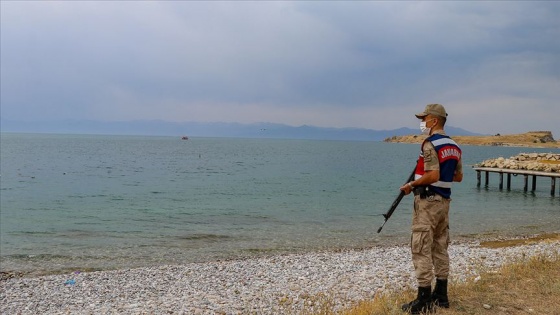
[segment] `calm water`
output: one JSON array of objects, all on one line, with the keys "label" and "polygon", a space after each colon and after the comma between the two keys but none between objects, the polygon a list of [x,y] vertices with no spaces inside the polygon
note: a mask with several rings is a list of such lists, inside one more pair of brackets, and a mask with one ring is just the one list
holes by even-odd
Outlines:
[{"label": "calm water", "polygon": [[[173,137],[1,134],[0,237],[1,270],[52,272],[71,270],[105,269],[213,260],[276,253],[296,252],[336,248],[356,248],[388,243],[404,242],[408,239],[412,202],[410,197],[405,198],[381,234],[375,233],[384,220],[379,214],[385,213],[398,193],[398,188],[411,172],[420,145],[371,142],[196,138],[185,141]],[[498,175],[491,177],[490,188],[476,188],[476,173],[469,166],[485,159],[501,156],[508,157],[521,152],[556,152],[560,150],[464,146],[465,177],[463,183],[454,185],[451,221],[453,238],[556,232],[560,231],[560,196],[550,197],[550,178],[538,180],[536,193],[523,193],[523,177],[513,178],[513,191],[498,191]]]}]

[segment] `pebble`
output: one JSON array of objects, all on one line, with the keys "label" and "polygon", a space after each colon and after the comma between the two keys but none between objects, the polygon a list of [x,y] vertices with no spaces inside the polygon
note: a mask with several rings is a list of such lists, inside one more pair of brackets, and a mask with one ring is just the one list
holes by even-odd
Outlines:
[{"label": "pebble", "polygon": [[[45,276],[32,278],[12,277],[0,281],[0,314],[89,314],[108,313],[131,314],[296,314],[326,300],[331,301],[335,312],[360,300],[371,299],[374,295],[385,290],[415,287],[416,283],[408,245],[336,252],[320,252],[226,261],[160,266],[110,271],[86,272]],[[477,270],[496,268],[509,261],[541,254],[554,256],[560,254],[560,241],[494,249],[480,247],[477,242],[452,244],[449,249],[451,262],[452,282],[478,278]],[[75,285],[64,285],[68,279],[74,279]]]}]

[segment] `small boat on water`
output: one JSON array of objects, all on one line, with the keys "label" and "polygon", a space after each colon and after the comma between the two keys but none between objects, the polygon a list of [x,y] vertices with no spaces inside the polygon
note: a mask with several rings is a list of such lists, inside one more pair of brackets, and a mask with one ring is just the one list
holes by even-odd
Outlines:
[{"label": "small boat on water", "polygon": [[181,139],[184,140],[188,140],[190,139],[186,136],[182,136]]}]

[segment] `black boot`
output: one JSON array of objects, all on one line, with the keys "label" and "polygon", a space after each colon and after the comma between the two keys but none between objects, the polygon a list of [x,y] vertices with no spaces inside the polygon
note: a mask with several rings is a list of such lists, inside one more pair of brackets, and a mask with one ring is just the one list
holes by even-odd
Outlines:
[{"label": "black boot", "polygon": [[445,308],[449,308],[449,302],[447,292],[447,286],[448,282],[447,279],[436,279],[436,284],[431,298],[433,303],[437,306]]},{"label": "black boot", "polygon": [[402,305],[402,310],[411,314],[416,314],[425,313],[429,312],[432,308],[433,304],[431,298],[431,286],[426,287],[418,287],[418,294],[417,298],[409,303]]}]

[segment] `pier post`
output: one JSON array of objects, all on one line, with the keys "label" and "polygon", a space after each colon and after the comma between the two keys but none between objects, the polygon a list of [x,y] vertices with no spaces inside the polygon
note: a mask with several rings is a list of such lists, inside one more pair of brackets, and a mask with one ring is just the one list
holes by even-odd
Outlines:
[{"label": "pier post", "polygon": [[532,180],[532,191],[534,192],[536,189],[536,180],[537,176],[535,175],[533,175]]},{"label": "pier post", "polygon": [[499,189],[502,190],[503,188],[503,172],[498,173],[500,174]]},{"label": "pier post", "polygon": [[[531,189],[532,193],[535,193],[537,184],[537,177],[550,178],[551,182],[550,193],[553,198],[557,192],[556,190],[559,185],[555,182],[560,178],[560,174],[555,172],[549,172],[533,170],[506,169],[498,168],[493,168],[481,167],[474,170],[477,172],[477,187],[481,187],[482,172],[485,172],[485,187],[488,189],[490,173],[499,173],[499,190],[504,190],[504,184],[507,186],[507,190],[511,192],[512,186],[512,175],[514,176],[523,175],[524,181],[523,186],[523,190],[526,194],[529,189],[529,177],[532,176],[532,185]],[[504,174],[508,175],[505,184],[504,181]],[[558,193],[560,194],[560,189],[558,189]]]}]

